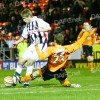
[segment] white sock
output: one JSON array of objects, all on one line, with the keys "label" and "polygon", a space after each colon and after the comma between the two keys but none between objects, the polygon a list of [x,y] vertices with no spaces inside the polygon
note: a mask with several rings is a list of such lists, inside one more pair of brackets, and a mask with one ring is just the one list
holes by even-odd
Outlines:
[{"label": "white sock", "polygon": [[[26,75],[32,74],[33,68],[33,66],[27,66],[26,71]],[[25,82],[23,83],[25,84],[29,84],[29,81]]]},{"label": "white sock", "polygon": [[39,71],[38,69],[37,71],[33,72],[33,77],[36,78],[40,76]]},{"label": "white sock", "polygon": [[16,72],[20,74],[21,74],[23,68],[21,67],[23,66],[20,66],[17,64]]},{"label": "white sock", "polygon": [[32,74],[33,68],[33,66],[28,66],[26,70],[26,75]]}]

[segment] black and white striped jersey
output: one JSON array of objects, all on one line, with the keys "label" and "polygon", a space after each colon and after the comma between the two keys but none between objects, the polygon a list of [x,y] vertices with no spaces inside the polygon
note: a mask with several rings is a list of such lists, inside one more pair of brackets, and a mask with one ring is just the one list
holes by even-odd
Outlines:
[{"label": "black and white striped jersey", "polygon": [[48,41],[48,32],[40,32],[36,31],[36,27],[40,27],[38,28],[43,29],[47,27],[51,27],[50,26],[48,23],[41,19],[36,17],[33,17],[33,21],[30,23],[26,24],[26,25],[23,31],[22,35],[24,38],[28,38],[28,34],[30,36],[31,42],[32,43],[44,43]]}]

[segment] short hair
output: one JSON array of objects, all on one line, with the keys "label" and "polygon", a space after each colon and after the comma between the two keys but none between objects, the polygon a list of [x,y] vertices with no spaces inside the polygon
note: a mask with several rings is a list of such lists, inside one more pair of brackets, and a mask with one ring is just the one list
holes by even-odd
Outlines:
[{"label": "short hair", "polygon": [[64,35],[60,33],[54,35],[54,39],[58,45],[59,43],[61,46],[64,42]]},{"label": "short hair", "polygon": [[89,26],[91,25],[87,22],[84,22],[83,25],[83,27],[88,26]]},{"label": "short hair", "polygon": [[20,14],[22,18],[24,17],[28,17],[29,15],[32,16],[34,15],[32,14],[31,10],[27,9],[24,9],[23,12],[22,10]]}]

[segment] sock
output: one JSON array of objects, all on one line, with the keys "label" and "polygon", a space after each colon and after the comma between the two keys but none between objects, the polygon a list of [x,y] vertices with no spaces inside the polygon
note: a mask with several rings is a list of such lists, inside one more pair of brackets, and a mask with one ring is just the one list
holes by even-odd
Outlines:
[{"label": "sock", "polygon": [[88,65],[91,71],[93,71],[93,63],[92,62],[88,62]]},{"label": "sock", "polygon": [[26,76],[30,74],[32,74],[33,68],[33,66],[28,66],[26,70]]},{"label": "sock", "polygon": [[40,76],[39,70],[38,70],[34,72],[33,71],[33,75],[34,79]]},{"label": "sock", "polygon": [[31,75],[33,70],[33,66],[27,66],[25,79],[24,80],[24,84],[29,84],[29,81],[32,80],[30,76],[30,78],[28,77],[27,79],[27,76]]},{"label": "sock", "polygon": [[16,72],[20,74],[21,74],[22,70],[22,66],[20,66],[17,64]]},{"label": "sock", "polygon": [[21,77],[21,75],[20,75],[22,71],[22,67],[17,64],[17,67],[13,77],[14,82],[14,86],[16,86],[17,82],[21,83],[20,79]]}]

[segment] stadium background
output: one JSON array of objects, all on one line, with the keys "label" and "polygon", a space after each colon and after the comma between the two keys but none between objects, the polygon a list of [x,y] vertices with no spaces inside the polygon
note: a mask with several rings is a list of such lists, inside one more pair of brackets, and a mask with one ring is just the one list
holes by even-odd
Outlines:
[{"label": "stadium background", "polygon": [[[8,47],[10,46],[5,43],[4,44],[6,38],[11,37],[11,38],[20,35],[23,29],[24,28],[19,26],[24,26],[25,24],[22,20],[19,13],[20,13],[20,11],[26,8],[29,8],[33,13],[33,15],[37,15],[37,16],[42,18],[47,21],[51,25],[52,29],[51,34],[49,37],[49,41],[53,41],[52,33],[53,34],[57,34],[57,32],[61,32],[61,33],[65,32],[65,44],[69,44],[74,42],[76,39],[78,34],[81,29],[81,26],[84,21],[88,21],[92,26],[97,28],[97,40],[100,40],[100,5],[99,0],[56,0],[15,0],[17,1],[9,0],[1,0],[0,3],[0,11],[1,9],[0,18],[0,61],[0,69],[15,69],[17,64],[16,51],[14,53],[13,47]],[[69,60],[70,60],[68,68],[69,67],[80,67],[78,68],[85,67],[86,69],[86,65],[87,61],[81,59],[82,50],[81,48],[74,53],[70,55]],[[95,44],[93,45],[94,57],[94,64],[97,65],[95,64],[99,65],[100,61],[100,52],[99,47],[100,49],[100,44]],[[37,61],[33,67],[37,69],[41,65],[46,63],[46,61]],[[79,29],[75,30],[75,28],[76,27]]]},{"label": "stadium background", "polygon": [[[82,54],[82,47],[80,47],[81,48],[76,51],[77,52],[72,53],[69,57],[69,61],[68,66],[70,68],[88,68],[87,61],[86,60],[82,60],[81,56]],[[13,61],[9,60],[1,60],[0,63],[0,69],[6,69],[4,70],[9,69],[15,69],[17,65],[17,60],[11,60]],[[93,65],[98,68],[100,68],[100,45],[98,44],[94,44],[96,45],[93,45],[94,56],[94,60]],[[47,61],[48,60],[43,60],[45,61],[39,61],[35,62],[35,64],[33,66],[34,69],[38,69],[39,67],[43,67],[43,65],[46,65]]]},{"label": "stadium background", "polygon": [[[19,26],[23,26],[26,24],[22,22],[22,20],[19,21],[20,17],[19,16],[20,9],[21,10],[25,8],[29,8],[32,12],[40,17],[41,17],[48,22],[49,22],[52,28],[52,32],[50,33],[55,33],[60,32],[66,29],[66,39],[68,39],[68,41],[66,40],[65,44],[73,43],[75,41],[78,34],[81,29],[82,24],[85,20],[92,24],[93,27],[97,27],[98,28],[97,33],[98,40],[100,40],[100,0],[0,0],[0,100],[12,100],[10,99],[17,100],[68,100],[74,100],[72,99],[79,100],[100,100],[100,44],[97,44],[93,45],[94,54],[94,58],[95,58],[93,63],[95,68],[96,68],[94,73],[92,73],[88,70],[87,66],[87,62],[86,60],[82,60],[81,57],[82,50],[81,48],[74,53],[70,55],[69,59],[70,59],[69,65],[67,69],[66,70],[68,74],[68,78],[71,82],[72,83],[80,84],[82,86],[79,88],[74,88],[70,87],[66,88],[61,86],[58,81],[54,79],[49,81],[44,82],[41,78],[39,78],[35,80],[30,82],[30,87],[28,88],[24,88],[23,89],[22,84],[19,84],[15,87],[5,87],[3,81],[5,76],[13,76],[16,67],[17,61],[17,59],[15,59],[17,54],[11,52],[13,52],[13,48],[9,48],[4,42],[4,37],[10,33],[12,33],[14,38],[17,35],[21,35],[21,34],[23,27],[19,27]],[[33,68],[37,68],[43,64],[46,64],[46,61],[40,61],[42,62],[38,62],[37,61]],[[59,28],[55,22],[59,22],[68,26],[64,27],[63,26]],[[77,26],[77,31],[73,30],[75,27],[73,26]],[[64,23],[67,18],[69,23]],[[52,41],[52,34],[50,37],[50,41]],[[24,76],[26,70],[25,69],[23,73]],[[35,1],[37,2],[37,4],[32,2]],[[58,28],[55,32],[56,27],[58,27]],[[68,20],[72,18],[74,20]],[[74,14],[76,16],[71,16]],[[15,54],[15,58],[14,59],[14,54]],[[93,18],[91,21],[91,17]],[[37,6],[38,3],[38,8]]]}]

